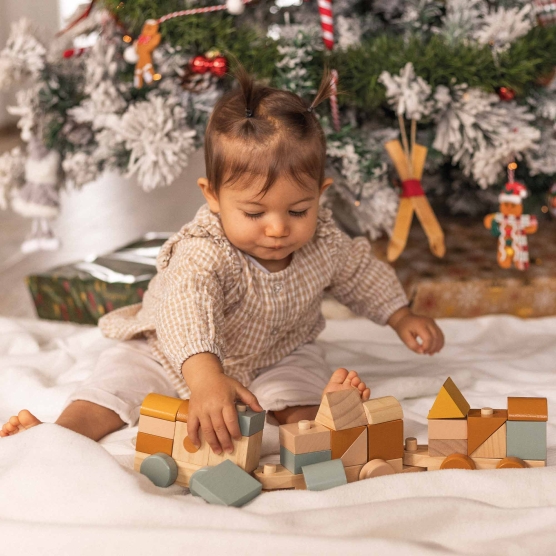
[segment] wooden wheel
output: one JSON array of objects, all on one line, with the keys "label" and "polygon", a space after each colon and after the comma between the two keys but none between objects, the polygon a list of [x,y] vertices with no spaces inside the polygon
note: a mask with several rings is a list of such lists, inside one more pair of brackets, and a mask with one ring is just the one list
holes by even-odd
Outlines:
[{"label": "wooden wheel", "polygon": [[395,470],[390,464],[385,461],[381,459],[374,459],[365,464],[361,470],[359,476],[359,480],[363,480],[380,476],[387,475],[395,474]]},{"label": "wooden wheel", "polygon": [[442,463],[439,469],[458,469],[475,470],[476,468],[475,462],[468,456],[463,454],[458,453],[454,453],[446,457]]},{"label": "wooden wheel", "polygon": [[508,468],[527,468],[528,466],[525,461],[517,457],[506,457],[501,460],[496,467],[497,469]]}]

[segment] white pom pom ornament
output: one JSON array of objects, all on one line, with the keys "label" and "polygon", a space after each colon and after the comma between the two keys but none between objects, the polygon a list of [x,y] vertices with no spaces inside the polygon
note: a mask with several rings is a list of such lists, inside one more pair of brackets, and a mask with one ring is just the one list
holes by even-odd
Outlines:
[{"label": "white pom pom ornament", "polygon": [[243,0],[226,0],[226,8],[229,13],[233,15],[239,15],[243,13],[245,9],[245,4],[244,6]]},{"label": "white pom pom ornament", "polygon": [[135,46],[131,45],[124,50],[123,57],[126,62],[130,64],[136,64],[138,61],[138,55],[136,51]]}]

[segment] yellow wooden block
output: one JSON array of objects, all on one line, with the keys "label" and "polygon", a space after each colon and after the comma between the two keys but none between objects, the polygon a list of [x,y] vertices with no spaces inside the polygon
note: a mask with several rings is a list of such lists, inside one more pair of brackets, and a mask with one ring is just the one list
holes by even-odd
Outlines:
[{"label": "yellow wooden block", "polygon": [[140,415],[139,419],[138,428],[139,432],[145,433],[165,438],[173,439],[175,430],[175,421],[169,421],[145,415]]},{"label": "yellow wooden block", "polygon": [[470,408],[469,404],[454,383],[451,378],[448,378],[440,390],[432,407],[428,415],[428,419],[443,419],[466,418]]},{"label": "yellow wooden block", "polygon": [[218,455],[210,449],[208,465],[213,466],[218,464],[225,460],[230,460],[249,473],[257,469],[259,463],[263,432],[262,430],[257,433],[248,437],[243,437],[237,441],[232,439],[234,450],[231,454],[224,452]]},{"label": "yellow wooden block", "polygon": [[255,478],[261,482],[264,490],[295,489],[302,490],[306,490],[306,487],[303,474],[295,475],[283,466],[279,464],[276,464],[276,469],[273,473],[266,472],[263,466],[257,468],[254,473]]},{"label": "yellow wooden block", "polygon": [[141,407],[140,414],[170,421],[175,421],[177,412],[183,400],[153,393],[149,393],[144,399]]},{"label": "yellow wooden block", "polygon": [[388,396],[384,397],[372,399],[362,403],[367,417],[368,424],[378,424],[399,419],[403,419],[403,411],[401,406],[397,399],[392,396]]},{"label": "yellow wooden block", "polygon": [[501,427],[496,430],[486,441],[470,454],[471,458],[502,458],[506,457],[506,424],[504,423]]},{"label": "yellow wooden block", "polygon": [[170,456],[171,456],[173,447],[173,440],[150,434],[138,432],[136,443],[136,451],[152,454],[162,452]]},{"label": "yellow wooden block", "polygon": [[202,444],[198,450],[189,439],[187,432],[187,423],[178,421],[175,424],[175,438],[172,453],[172,457],[177,461],[190,464],[202,466],[208,465],[211,448],[202,436],[202,432],[199,428],[199,437]]}]

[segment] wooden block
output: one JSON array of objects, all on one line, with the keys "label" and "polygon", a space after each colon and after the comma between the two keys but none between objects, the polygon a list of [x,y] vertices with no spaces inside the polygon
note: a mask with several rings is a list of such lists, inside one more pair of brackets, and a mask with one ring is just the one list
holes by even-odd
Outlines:
[{"label": "wooden block", "polygon": [[297,475],[302,473],[302,466],[323,462],[331,459],[331,451],[327,450],[316,452],[312,452],[301,454],[294,454],[282,446],[280,448],[280,463],[292,473]]},{"label": "wooden block", "polygon": [[467,440],[458,439],[452,440],[443,439],[445,440],[431,440],[429,443],[429,454],[431,457],[448,456],[455,453],[467,455]]},{"label": "wooden block", "polygon": [[368,460],[379,459],[387,460],[400,458],[404,456],[403,429],[403,420],[397,420],[373,425],[367,425],[368,435]]},{"label": "wooden block", "polygon": [[502,458],[506,457],[506,424],[504,423],[501,427],[473,452],[469,455],[473,458]]},{"label": "wooden block", "polygon": [[189,487],[189,483],[191,478],[195,472],[196,472],[203,467],[196,465],[177,461],[176,463],[178,467],[178,476],[176,480],[176,484],[185,487]]},{"label": "wooden block", "polygon": [[138,431],[140,432],[165,438],[173,439],[175,430],[175,422],[156,418],[140,414],[138,426]]},{"label": "wooden block", "polygon": [[481,409],[471,409],[468,414],[467,422],[468,434],[468,454],[472,453],[501,427],[507,420],[508,414],[506,410],[498,409],[492,410],[492,414],[486,410],[491,408],[485,408]]},{"label": "wooden block", "polygon": [[467,420],[463,419],[428,419],[428,435],[429,441],[438,439],[442,440],[447,439],[459,439],[466,440],[468,435]]},{"label": "wooden block", "polygon": [[452,380],[448,378],[440,390],[432,407],[428,415],[428,419],[441,419],[466,418],[470,407],[468,403]]},{"label": "wooden block", "polygon": [[397,399],[391,396],[381,397],[382,398],[371,399],[363,403],[363,407],[365,411],[368,423],[369,424],[379,424],[385,422],[403,419],[403,411],[401,406]]},{"label": "wooden block", "polygon": [[257,468],[254,473],[255,478],[260,481],[263,486],[263,489],[267,491],[292,488],[300,490],[305,490],[306,488],[302,474],[294,474],[292,473],[282,465],[278,464],[275,471],[272,473],[265,473],[263,467]]},{"label": "wooden block", "polygon": [[507,447],[506,455],[511,456],[518,457],[525,460],[546,460],[547,454],[547,423],[540,421],[507,421],[506,425],[507,439],[506,437]]},{"label": "wooden block", "polygon": [[386,460],[387,463],[392,466],[392,467],[396,473],[401,473],[403,469],[403,458],[395,458],[397,459]]},{"label": "wooden block", "polygon": [[[200,496],[209,503],[227,506],[240,507],[260,494],[262,490],[262,484],[231,461],[226,460],[207,470],[202,470],[198,476],[194,475],[191,480],[195,480],[195,488],[196,494]],[[256,434],[262,434],[262,431]]]},{"label": "wooden block", "polygon": [[401,473],[408,473],[421,472],[425,472],[428,470],[424,467],[412,466],[403,465],[403,467]]},{"label": "wooden block", "polygon": [[149,393],[144,399],[139,414],[175,422],[177,412],[183,400],[153,393]]},{"label": "wooden block", "polygon": [[294,454],[300,454],[331,449],[331,430],[313,421],[309,421],[310,429],[299,429],[298,423],[292,423],[279,426],[279,430],[280,444]]},{"label": "wooden block", "polygon": [[347,481],[349,483],[355,482],[359,480],[359,475],[363,466],[364,465],[356,465],[354,466],[349,466],[344,468],[345,470]]},{"label": "wooden block", "polygon": [[242,404],[235,404],[238,411],[238,420],[242,436],[251,436],[263,430],[266,417],[266,411],[257,412],[248,407],[247,407]]},{"label": "wooden block", "polygon": [[367,462],[367,456],[368,452],[367,443],[367,426],[356,427],[339,431],[329,431],[331,445],[332,459],[341,459],[344,466],[362,465]]},{"label": "wooden block", "polygon": [[209,453],[208,465],[212,466],[217,465],[224,461],[229,460],[237,465],[244,470],[249,473],[255,470],[259,466],[260,452],[262,442],[263,430],[251,436],[243,437],[239,440],[232,440],[234,451],[230,454],[223,452],[217,456],[211,449]]},{"label": "wooden block", "polygon": [[418,445],[416,450],[404,450],[403,459],[404,465],[411,466],[427,467],[428,461],[430,457],[428,451],[428,445]]},{"label": "wooden block", "polygon": [[367,419],[360,395],[359,391],[355,388],[351,388],[346,390],[342,390],[325,394],[320,405],[315,421],[320,424],[328,428],[336,431],[359,426],[367,425]]},{"label": "wooden block", "polygon": [[136,447],[136,451],[137,451],[149,454],[154,454],[160,452],[164,453],[170,456],[172,455],[173,440],[145,433],[139,432],[137,436]]},{"label": "wooden block", "polygon": [[176,461],[201,466],[205,466],[209,464],[209,456],[212,451],[210,447],[203,437],[202,431],[199,428],[199,438],[201,442],[200,448],[196,448],[191,442],[187,433],[187,422],[177,421],[175,425],[176,429],[174,442],[172,452],[172,456]]},{"label": "wooden block", "polygon": [[185,422],[186,424],[188,420],[189,404],[189,399],[185,399],[187,400],[182,400],[182,402],[179,407],[176,416],[176,421]]},{"label": "wooden block", "polygon": [[347,484],[347,477],[341,460],[335,459],[314,464],[303,466],[302,471],[307,489],[313,491],[321,491],[330,489],[339,486]]},{"label": "wooden block", "polygon": [[519,397],[508,397],[508,420],[513,421],[548,421],[548,413],[547,398]]},{"label": "wooden block", "polygon": [[359,480],[363,480],[377,477],[387,475],[391,475],[396,473],[393,467],[385,461],[381,459],[374,459],[363,466],[360,472]]},{"label": "wooden block", "polygon": [[475,470],[476,468],[475,462],[467,455],[462,453],[454,453],[445,458],[445,459],[440,466],[440,469],[458,469]]}]

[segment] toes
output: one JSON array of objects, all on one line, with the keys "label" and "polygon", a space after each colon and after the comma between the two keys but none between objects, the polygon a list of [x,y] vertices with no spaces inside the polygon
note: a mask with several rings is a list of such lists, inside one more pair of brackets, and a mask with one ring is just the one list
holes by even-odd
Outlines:
[{"label": "toes", "polygon": [[20,422],[17,416],[11,416],[9,420],[9,424],[17,428],[20,423]]},{"label": "toes", "polygon": [[329,382],[334,383],[341,384],[345,382],[348,375],[348,373],[347,369],[343,368],[338,368],[332,375]]},{"label": "toes", "polygon": [[36,425],[41,422],[32,414],[26,409],[20,411],[17,418],[20,424],[25,428],[29,428]]},{"label": "toes", "polygon": [[358,376],[356,371],[352,371],[349,371],[344,381],[345,384],[350,385],[351,385],[352,381]]},{"label": "toes", "polygon": [[369,388],[365,388],[362,393],[361,395],[362,401],[367,401],[370,397],[370,390]]}]

